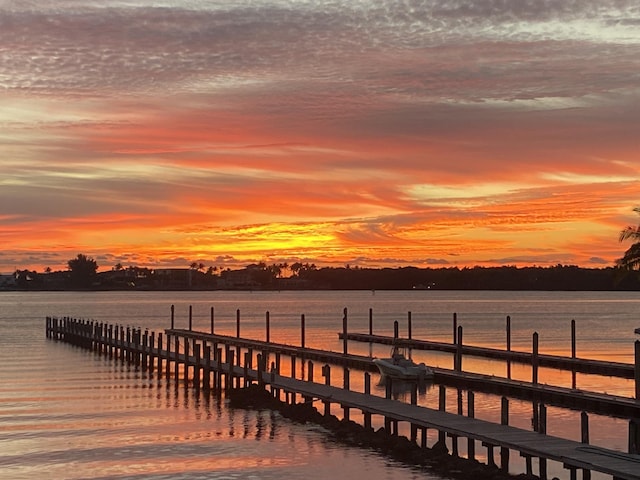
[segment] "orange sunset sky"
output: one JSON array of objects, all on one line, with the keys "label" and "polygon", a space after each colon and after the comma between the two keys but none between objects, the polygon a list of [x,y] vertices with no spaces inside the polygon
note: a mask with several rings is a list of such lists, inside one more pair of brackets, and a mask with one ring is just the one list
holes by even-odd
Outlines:
[{"label": "orange sunset sky", "polygon": [[186,267],[193,261],[224,268],[238,268],[253,262],[311,262],[317,265],[377,267],[571,264],[586,267],[610,266],[630,246],[617,242],[620,230],[639,221],[632,209],[640,204],[640,3],[636,0],[424,0],[234,0],[203,1],[79,0],[0,0],[0,270],[62,268],[79,252],[94,257],[103,271],[118,264],[157,267]]}]

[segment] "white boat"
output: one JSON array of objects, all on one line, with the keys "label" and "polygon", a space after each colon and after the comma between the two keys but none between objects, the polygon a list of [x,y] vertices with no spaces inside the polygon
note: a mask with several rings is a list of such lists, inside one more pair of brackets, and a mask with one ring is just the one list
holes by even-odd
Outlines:
[{"label": "white boat", "polygon": [[391,356],[387,358],[374,358],[373,361],[378,368],[382,376],[406,380],[422,380],[434,377],[434,371],[423,363],[416,363],[406,356],[404,347],[394,346],[391,351]]}]

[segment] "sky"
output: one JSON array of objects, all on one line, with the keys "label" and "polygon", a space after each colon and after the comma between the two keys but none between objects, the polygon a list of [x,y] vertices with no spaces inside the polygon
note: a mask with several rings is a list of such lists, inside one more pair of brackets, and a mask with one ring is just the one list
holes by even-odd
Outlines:
[{"label": "sky", "polygon": [[117,265],[186,268],[194,261],[221,268],[240,268],[251,263],[314,263],[318,266],[403,267],[544,266],[560,264],[599,268],[613,265],[629,246],[618,242],[619,231],[640,221],[632,209],[640,204],[640,3],[636,0],[274,0],[162,1],[0,0],[0,271],[64,269],[79,252],[95,259],[102,271]]}]

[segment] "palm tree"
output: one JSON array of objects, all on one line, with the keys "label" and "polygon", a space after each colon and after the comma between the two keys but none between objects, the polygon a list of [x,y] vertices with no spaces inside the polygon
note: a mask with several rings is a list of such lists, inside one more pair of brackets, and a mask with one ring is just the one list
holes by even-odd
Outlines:
[{"label": "palm tree", "polygon": [[[634,240],[636,242],[625,252],[624,256],[616,261],[617,265],[622,268],[629,270],[633,270],[640,269],[640,224],[636,227],[629,226],[622,230],[619,237],[620,242],[630,239]],[[633,209],[636,213],[640,214],[640,206]]]}]

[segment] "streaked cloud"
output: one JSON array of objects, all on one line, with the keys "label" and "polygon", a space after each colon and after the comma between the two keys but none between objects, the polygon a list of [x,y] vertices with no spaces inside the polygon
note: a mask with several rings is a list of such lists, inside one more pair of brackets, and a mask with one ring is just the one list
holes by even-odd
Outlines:
[{"label": "streaked cloud", "polygon": [[612,262],[624,248],[616,242],[618,229],[632,221],[639,189],[640,65],[640,7],[636,1],[557,0],[523,1],[306,1],[270,0],[206,2],[70,1],[20,2],[0,0],[0,235],[5,249],[0,256],[0,272],[27,265],[59,267],[80,250],[116,264],[118,259],[161,265],[197,258],[229,264],[268,259],[310,259],[318,264],[453,265],[568,262],[589,266]]}]

